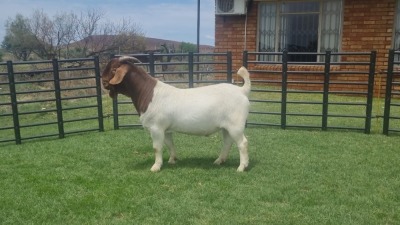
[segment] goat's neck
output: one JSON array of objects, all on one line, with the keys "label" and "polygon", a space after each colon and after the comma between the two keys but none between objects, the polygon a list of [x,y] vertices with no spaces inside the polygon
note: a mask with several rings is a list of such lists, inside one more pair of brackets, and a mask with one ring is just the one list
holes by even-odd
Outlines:
[{"label": "goat's neck", "polygon": [[157,80],[152,77],[146,73],[139,72],[139,73],[135,72],[126,76],[126,82],[123,83],[125,92],[126,90],[126,95],[130,97],[139,115],[146,112],[148,106],[152,100],[154,92],[154,87],[156,86]]}]

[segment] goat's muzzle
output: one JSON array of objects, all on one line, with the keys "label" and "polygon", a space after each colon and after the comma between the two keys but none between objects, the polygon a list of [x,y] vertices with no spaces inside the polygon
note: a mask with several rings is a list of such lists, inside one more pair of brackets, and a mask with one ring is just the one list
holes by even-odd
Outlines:
[{"label": "goat's muzzle", "polygon": [[102,84],[105,89],[110,90],[110,86],[109,81],[103,80],[102,79]]},{"label": "goat's muzzle", "polygon": [[109,96],[113,98],[117,95],[117,93],[114,89],[113,85],[109,84],[109,82],[107,81],[102,81],[102,84],[104,88],[105,89],[109,91]]}]

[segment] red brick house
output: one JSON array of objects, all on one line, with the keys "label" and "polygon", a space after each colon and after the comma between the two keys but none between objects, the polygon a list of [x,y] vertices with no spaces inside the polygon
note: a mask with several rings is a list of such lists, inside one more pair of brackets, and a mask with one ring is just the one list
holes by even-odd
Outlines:
[{"label": "red brick house", "polygon": [[[279,52],[285,49],[291,52],[324,52],[328,50],[334,52],[365,52],[376,51],[376,77],[380,77],[374,81],[384,87],[384,72],[387,68],[388,52],[391,48],[400,49],[400,0],[292,0],[288,1],[282,0],[255,0],[251,1],[241,0],[216,0],[215,39],[215,52],[221,52],[232,51],[233,68],[238,68],[242,63],[242,56],[243,50],[255,52]],[[245,14],[237,15],[224,14],[219,8],[233,3],[237,5],[246,4]],[[320,57],[314,56],[301,55],[288,61],[316,62],[320,61]],[[292,70],[312,70],[311,66],[293,67]],[[304,79],[321,79],[317,77],[304,76]],[[340,70],[346,70],[345,65],[333,69]],[[334,79],[346,79],[344,75]],[[333,60],[347,60],[344,56],[342,58]],[[361,75],[358,79],[367,79]]]}]

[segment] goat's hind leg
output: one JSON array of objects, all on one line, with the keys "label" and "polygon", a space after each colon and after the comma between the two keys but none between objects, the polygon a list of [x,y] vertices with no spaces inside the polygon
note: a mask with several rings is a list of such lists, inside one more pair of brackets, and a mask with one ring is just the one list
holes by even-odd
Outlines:
[{"label": "goat's hind leg", "polygon": [[222,130],[223,140],[224,144],[220,154],[218,158],[214,161],[214,164],[220,165],[220,164],[225,162],[227,158],[232,145],[234,141],[230,136],[227,130],[223,129]]},{"label": "goat's hind leg", "polygon": [[241,136],[242,137],[237,138],[236,141],[237,144],[239,149],[240,159],[240,164],[238,168],[237,169],[238,172],[242,172],[247,168],[249,164],[248,149],[248,142],[243,133]]},{"label": "goat's hind leg", "polygon": [[176,154],[176,150],[175,146],[173,142],[172,133],[165,133],[165,138],[164,142],[167,147],[169,150],[170,155],[168,163],[171,164],[175,164],[177,159]]},{"label": "goat's hind leg", "polygon": [[248,142],[243,132],[244,130],[244,125],[243,128],[233,128],[229,130],[228,131],[230,136],[235,142],[236,143],[239,150],[240,158],[240,164],[238,168],[237,169],[238,172],[242,172],[247,168],[249,164],[248,149]]}]

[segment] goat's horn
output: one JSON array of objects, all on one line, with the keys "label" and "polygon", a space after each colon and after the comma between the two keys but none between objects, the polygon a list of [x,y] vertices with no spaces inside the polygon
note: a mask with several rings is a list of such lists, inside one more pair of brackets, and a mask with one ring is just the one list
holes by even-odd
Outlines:
[{"label": "goat's horn", "polygon": [[119,58],[119,60],[122,64],[124,62],[137,63],[142,63],[141,61],[134,57],[130,56],[123,56]]}]

